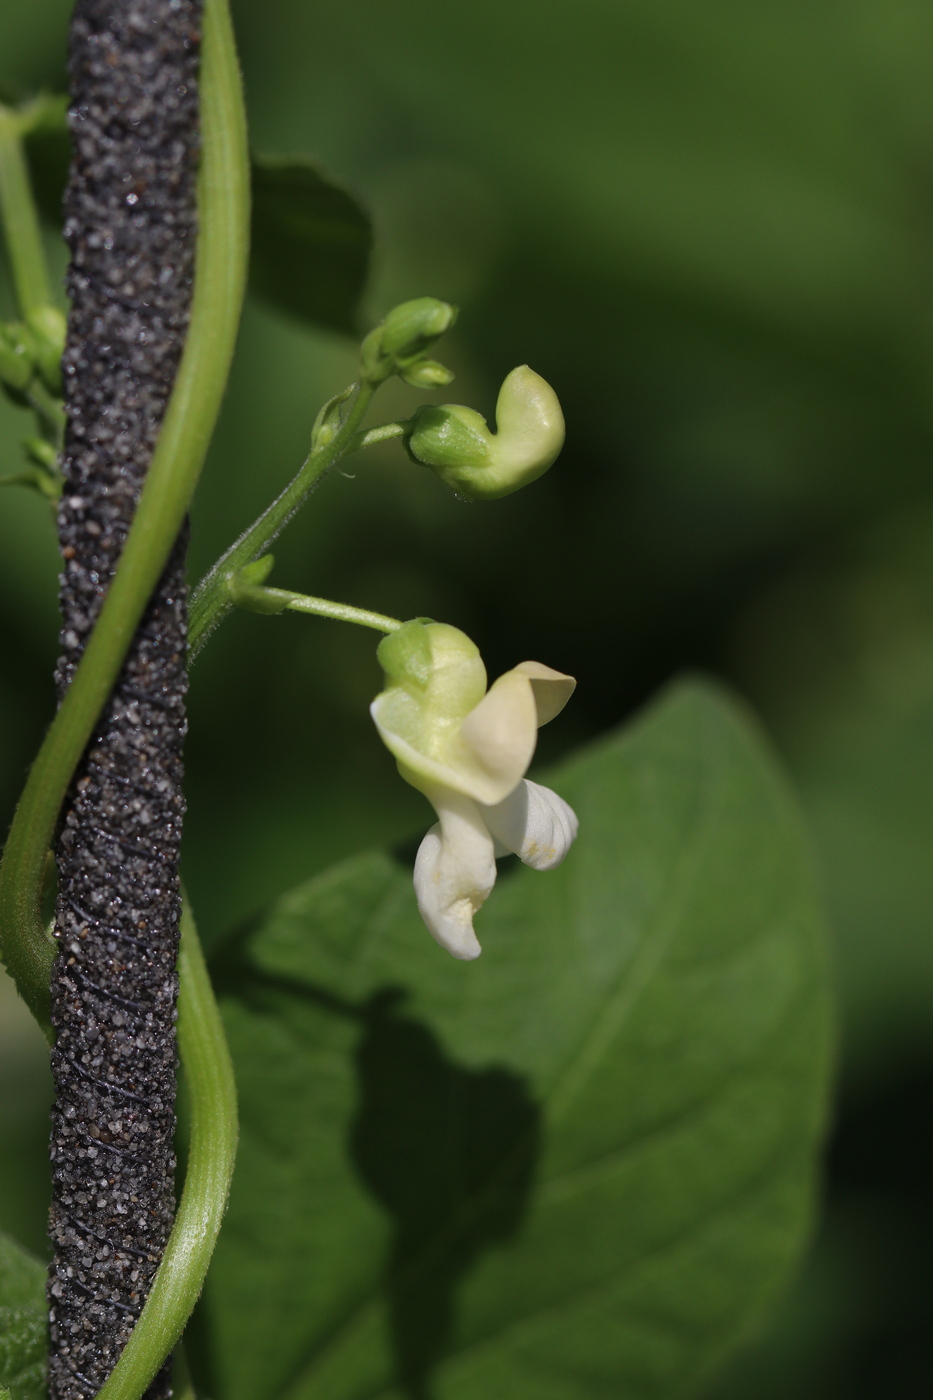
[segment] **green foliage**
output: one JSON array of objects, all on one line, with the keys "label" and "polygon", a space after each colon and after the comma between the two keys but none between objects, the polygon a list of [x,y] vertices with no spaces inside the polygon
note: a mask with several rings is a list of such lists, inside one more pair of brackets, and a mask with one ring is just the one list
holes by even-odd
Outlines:
[{"label": "green foliage", "polygon": [[372,245],[372,230],[368,215],[348,191],[328,179],[306,158],[254,157],[252,179],[253,204],[251,256],[251,286],[280,310],[326,328],[352,334],[357,328],[358,305],[366,282]]},{"label": "green foliage", "polygon": [[45,1362],[47,1351],[45,1287],[45,1267],[8,1237],[0,1234],[0,1400],[7,1396],[14,1400],[43,1400],[45,1393]]},{"label": "green foliage", "polygon": [[242,1142],[230,1209],[208,1284],[206,1305],[214,1391],[226,1400],[357,1400],[378,1396],[560,1400],[622,1393],[665,1398],[690,1391],[766,1306],[800,1249],[809,1222],[814,1156],[823,1120],[828,1038],[823,935],[799,820],[755,731],[721,692],[694,683],[669,692],[637,725],[581,753],[552,779],[581,816],[581,841],[561,869],[545,876],[522,869],[504,875],[481,918],[484,957],[468,969],[434,949],[415,911],[409,870],[378,854],[351,860],[291,893],[222,955],[218,970],[241,1094]]},{"label": "green foliage", "polygon": [[[368,276],[373,237],[369,216],[355,197],[324,174],[306,157],[253,156],[252,173],[251,285],[261,296],[289,315],[329,329],[354,334],[358,328],[358,307]],[[27,151],[37,202],[44,217],[56,228],[61,224],[63,196],[70,154],[64,99],[27,135]]]}]

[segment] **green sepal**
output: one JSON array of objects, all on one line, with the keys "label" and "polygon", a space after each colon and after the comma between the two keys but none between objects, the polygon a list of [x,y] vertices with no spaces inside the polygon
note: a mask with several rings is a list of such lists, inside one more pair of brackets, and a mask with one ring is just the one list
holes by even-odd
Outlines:
[{"label": "green sepal", "polygon": [[[484,467],[490,460],[491,436],[485,420],[477,411],[461,405],[426,405],[419,408],[413,419],[413,427],[405,442],[412,459],[433,469],[446,482],[448,472],[460,472],[465,467]],[[456,481],[447,481],[456,490]]]},{"label": "green sepal", "polygon": [[417,619],[405,623],[401,628],[385,637],[377,647],[377,658],[385,674],[387,687],[396,686],[408,687],[410,683],[423,690],[429,681],[432,662],[432,651],[429,633],[423,620]]},{"label": "green sepal", "polygon": [[330,444],[344,425],[347,416],[344,407],[357,390],[357,385],[354,383],[338,393],[322,406],[313,425],[311,437],[311,453]]},{"label": "green sepal", "polygon": [[288,607],[290,596],[272,592],[263,586],[274,565],[274,555],[268,554],[252,561],[230,576],[228,580],[228,589],[236,605],[244,609],[266,615],[278,615]]}]

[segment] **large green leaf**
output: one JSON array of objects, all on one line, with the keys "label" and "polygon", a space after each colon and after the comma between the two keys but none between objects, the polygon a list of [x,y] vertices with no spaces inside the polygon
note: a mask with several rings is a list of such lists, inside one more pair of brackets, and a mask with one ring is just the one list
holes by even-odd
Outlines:
[{"label": "large green leaf", "polygon": [[44,1400],[47,1340],[44,1266],[5,1235],[0,1234],[0,1396],[5,1387],[14,1400]]},{"label": "large green leaf", "polygon": [[521,869],[504,875],[478,922],[485,955],[474,965],[456,963],[432,944],[416,914],[408,869],[379,854],[352,860],[287,896],[227,953],[219,973],[242,1098],[242,1140],[237,1176],[204,1307],[216,1393],[226,1400],[356,1400],[403,1395],[415,1400],[588,1400],[604,1396],[670,1397],[692,1390],[767,1306],[801,1248],[807,1229],[826,1089],[828,1032],[823,933],[799,820],[756,730],[724,695],[699,683],[676,688],[634,726],[580,754],[552,779],[580,813],[581,837],[564,867],[546,876]]},{"label": "large green leaf", "polygon": [[373,233],[367,214],[349,192],[326,177],[306,158],[254,157],[252,173],[251,287],[287,313],[338,331],[353,333],[357,330],[357,309],[367,278]]}]

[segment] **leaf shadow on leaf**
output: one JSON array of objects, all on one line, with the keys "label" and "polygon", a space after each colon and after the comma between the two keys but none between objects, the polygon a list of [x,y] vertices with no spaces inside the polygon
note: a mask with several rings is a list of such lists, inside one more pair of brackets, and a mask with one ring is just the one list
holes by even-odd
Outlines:
[{"label": "leaf shadow on leaf", "polygon": [[355,1055],[360,1097],[350,1136],[350,1155],[363,1182],[393,1219],[394,1232],[384,1277],[399,1382],[412,1400],[431,1400],[430,1376],[453,1333],[456,1286],[484,1250],[512,1239],[520,1227],[528,1201],[540,1145],[540,1112],[520,1077],[500,1067],[470,1070],[449,1059],[433,1031],[398,1010],[406,994],[386,988],[370,999],[363,1013],[363,1035]]},{"label": "leaf shadow on leaf", "polygon": [[353,1055],[358,1098],[347,1136],[348,1157],[361,1183],[391,1219],[393,1228],[381,1279],[399,1390],[411,1400],[433,1400],[432,1376],[455,1340],[457,1288],[486,1251],[509,1242],[519,1232],[531,1199],[542,1142],[542,1117],[523,1077],[499,1065],[474,1069],[451,1060],[434,1031],[404,1010],[407,990],[385,985],[357,1004],[322,987],[269,975],[243,957],[240,947],[226,950],[213,969],[217,986],[257,1006],[284,998],[309,1003],[358,1023],[361,1032]]}]

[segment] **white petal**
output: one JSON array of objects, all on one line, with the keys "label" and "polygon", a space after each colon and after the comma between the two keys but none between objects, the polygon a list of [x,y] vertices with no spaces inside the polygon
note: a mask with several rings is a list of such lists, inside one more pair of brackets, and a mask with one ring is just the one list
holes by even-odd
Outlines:
[{"label": "white petal", "polygon": [[563,861],[578,833],[578,819],[568,804],[549,788],[524,779],[509,796],[496,805],[481,807],[482,816],[496,841],[518,855],[525,864],[537,870],[552,870]]},{"label": "white petal", "polygon": [[457,793],[435,789],[427,794],[437,810],[440,820],[426,835],[419,848],[414,867],[414,884],[419,910],[426,925],[436,941],[458,959],[470,960],[480,956],[481,948],[472,926],[473,917],[492,890],[496,877],[493,841],[475,803]]}]

